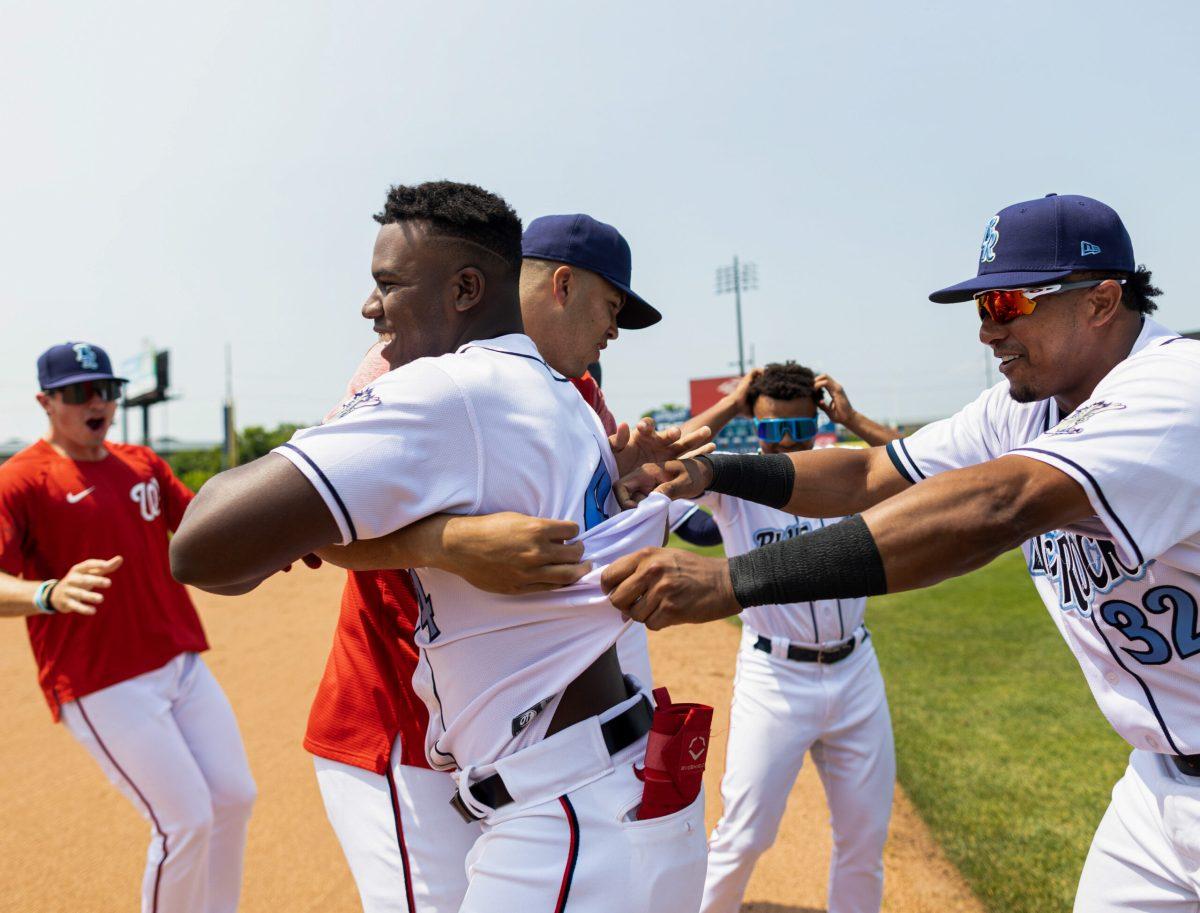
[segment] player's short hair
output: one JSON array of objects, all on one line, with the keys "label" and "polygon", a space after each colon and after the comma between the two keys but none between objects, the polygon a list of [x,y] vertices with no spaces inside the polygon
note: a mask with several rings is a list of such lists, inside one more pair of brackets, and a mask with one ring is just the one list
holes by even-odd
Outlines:
[{"label": "player's short hair", "polygon": [[766,366],[761,374],[751,382],[747,395],[747,405],[752,408],[759,397],[764,395],[777,400],[792,400],[804,398],[815,398],[814,384],[815,375],[812,369],[789,360],[783,363],[771,363]]},{"label": "player's short hair", "polygon": [[382,211],[374,215],[374,219],[382,225],[407,221],[427,221],[435,234],[467,242],[482,248],[500,258],[514,277],[520,272],[522,224],[516,212],[504,199],[476,185],[443,180],[411,185],[395,185],[390,188]]},{"label": "player's short hair", "polygon": [[1122,290],[1122,303],[1127,309],[1143,315],[1150,314],[1157,310],[1157,303],[1152,299],[1162,294],[1162,290],[1152,284],[1152,273],[1143,265],[1138,265],[1135,272],[1085,271],[1073,272],[1065,281],[1087,280],[1113,278],[1126,280]]}]

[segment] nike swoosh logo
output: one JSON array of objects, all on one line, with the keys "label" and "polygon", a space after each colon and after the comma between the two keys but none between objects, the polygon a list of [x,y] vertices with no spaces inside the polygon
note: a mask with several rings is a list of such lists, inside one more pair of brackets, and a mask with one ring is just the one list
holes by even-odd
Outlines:
[{"label": "nike swoosh logo", "polygon": [[68,503],[73,504],[79,503],[84,498],[94,490],[94,486],[92,486],[79,493],[68,493],[66,497]]}]

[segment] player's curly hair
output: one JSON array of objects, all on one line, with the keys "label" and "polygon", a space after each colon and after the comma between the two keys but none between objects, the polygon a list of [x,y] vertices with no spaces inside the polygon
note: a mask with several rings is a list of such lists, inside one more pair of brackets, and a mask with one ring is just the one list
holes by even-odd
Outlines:
[{"label": "player's curly hair", "polygon": [[383,210],[373,217],[381,225],[406,221],[427,221],[438,235],[466,241],[483,248],[499,257],[514,276],[520,272],[522,223],[515,210],[501,197],[472,184],[441,180],[412,185],[395,185],[389,189]]},{"label": "player's curly hair", "polygon": [[815,398],[814,389],[815,374],[812,369],[789,360],[783,363],[769,363],[759,376],[752,381],[747,393],[747,402],[751,409],[759,397],[764,395],[779,400],[791,400],[803,398]]},{"label": "player's curly hair", "polygon": [[1139,263],[1135,272],[1085,271],[1078,271],[1071,274],[1067,281],[1113,278],[1125,279],[1125,283],[1122,287],[1122,304],[1128,309],[1143,315],[1150,314],[1157,310],[1157,303],[1152,299],[1162,294],[1162,290],[1152,284],[1152,272]]}]

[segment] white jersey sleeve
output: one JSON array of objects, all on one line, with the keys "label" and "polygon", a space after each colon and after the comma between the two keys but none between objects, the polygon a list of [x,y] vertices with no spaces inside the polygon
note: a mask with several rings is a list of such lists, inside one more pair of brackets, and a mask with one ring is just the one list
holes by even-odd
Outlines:
[{"label": "white jersey sleeve", "polygon": [[1066,473],[1084,489],[1098,517],[1127,560],[1141,566],[1177,543],[1200,535],[1200,457],[1200,343],[1175,338],[1164,345],[1153,346],[1119,364],[1096,388],[1092,396],[1056,425],[1012,452],[1044,462]]},{"label": "white jersey sleeve", "polygon": [[690,500],[673,500],[668,507],[668,528],[672,533],[681,525],[694,513],[699,509],[698,505]]},{"label": "white jersey sleeve", "polygon": [[477,424],[472,409],[453,378],[430,359],[421,359],[387,374],[358,391],[322,425],[298,431],[289,442],[272,451],[290,460],[321,495],[338,525],[344,546],[358,539],[377,538],[438,512],[473,513],[479,505],[482,462]]},{"label": "white jersey sleeve", "polygon": [[982,463],[1001,455],[1005,449],[998,429],[1006,427],[1001,415],[1009,410],[1006,381],[982,392],[978,398],[950,417],[926,425],[908,437],[895,440],[885,446],[895,468],[909,481],[915,483],[933,475]]}]

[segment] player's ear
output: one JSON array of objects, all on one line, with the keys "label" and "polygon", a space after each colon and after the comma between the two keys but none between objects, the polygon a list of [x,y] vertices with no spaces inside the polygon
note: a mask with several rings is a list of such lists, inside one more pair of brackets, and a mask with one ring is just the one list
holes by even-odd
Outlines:
[{"label": "player's ear", "polygon": [[1097,327],[1110,324],[1118,315],[1123,307],[1122,300],[1122,287],[1118,282],[1109,280],[1102,283],[1089,291],[1088,306],[1090,310],[1089,321]]},{"label": "player's ear", "polygon": [[483,299],[486,284],[484,274],[475,267],[468,266],[459,271],[452,280],[452,290],[455,310],[459,312],[465,312],[478,305]]},{"label": "player's ear", "polygon": [[554,271],[551,278],[553,296],[557,304],[561,307],[565,307],[568,299],[577,284],[577,277],[570,266],[565,264],[557,267]]}]

